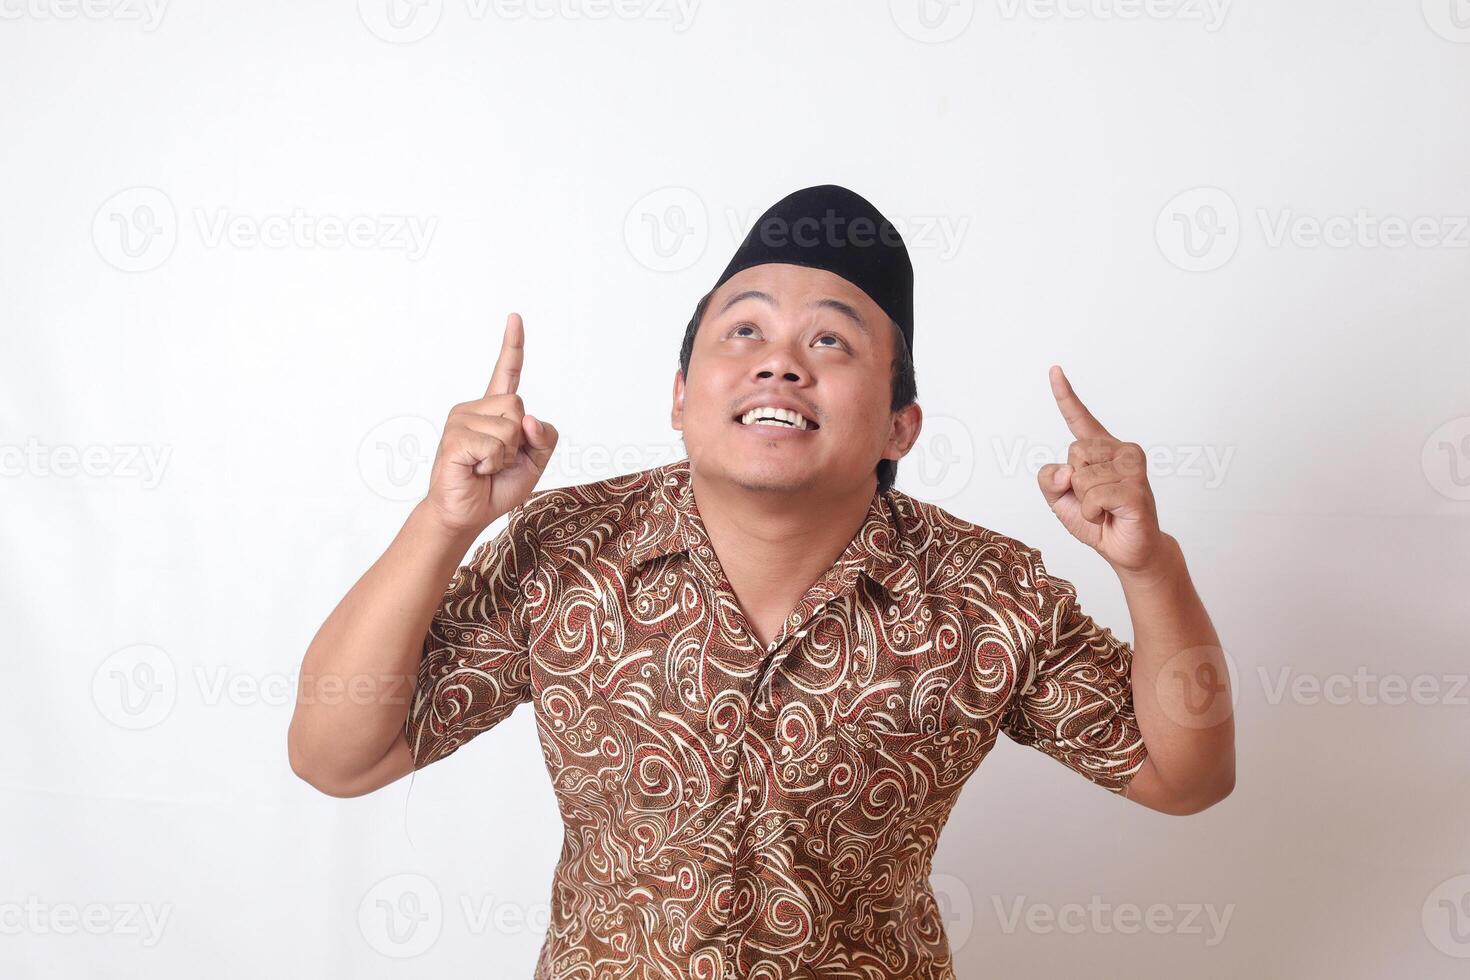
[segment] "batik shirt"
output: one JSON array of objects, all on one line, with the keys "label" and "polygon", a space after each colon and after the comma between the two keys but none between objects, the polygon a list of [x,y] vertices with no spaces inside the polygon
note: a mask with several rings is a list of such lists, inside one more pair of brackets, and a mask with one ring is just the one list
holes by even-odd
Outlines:
[{"label": "batik shirt", "polygon": [[529,701],[566,835],[552,882],[549,926],[535,975],[550,980],[685,978],[909,980],[954,977],[951,954],[929,878],[937,841],[961,789],[1003,732],[1118,794],[1146,757],[1130,692],[1131,647],[1083,613],[1071,583],[1048,573],[1038,551],[892,488],[874,495],[859,530],[834,564],[813,583],[767,646],[756,640],[709,539],[692,494],[689,459],[635,473],[532,494],[455,574],[431,623],[405,729],[416,769],[443,759]]}]

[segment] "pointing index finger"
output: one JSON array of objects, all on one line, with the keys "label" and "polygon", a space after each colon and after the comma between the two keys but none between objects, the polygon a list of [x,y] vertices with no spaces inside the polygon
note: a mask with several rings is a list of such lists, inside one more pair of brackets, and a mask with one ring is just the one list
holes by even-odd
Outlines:
[{"label": "pointing index finger", "polygon": [[502,340],[502,345],[488,386],[485,393],[485,397],[516,392],[522,369],[524,353],[524,328],[522,319],[518,313],[511,313],[508,317]]},{"label": "pointing index finger", "polygon": [[1052,391],[1062,415],[1074,437],[1078,439],[1099,438],[1113,438],[1103,425],[1092,415],[1077,396],[1059,365],[1052,365],[1049,372]]}]

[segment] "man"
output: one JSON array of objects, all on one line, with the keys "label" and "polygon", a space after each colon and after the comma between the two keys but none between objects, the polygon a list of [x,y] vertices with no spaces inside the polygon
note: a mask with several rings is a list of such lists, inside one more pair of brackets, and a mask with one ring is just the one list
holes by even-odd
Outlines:
[{"label": "man", "polygon": [[[516,390],[523,363],[524,324],[512,313],[486,395],[451,411],[428,491],[390,547],[330,616],[306,654],[302,678],[413,676],[414,696],[341,706],[303,695],[288,739],[294,771],[330,795],[359,796],[446,756],[529,701],[566,830],[537,977],[952,978],[952,960],[928,877],[938,836],[962,787],[1001,734],[1041,750],[1105,789],[1167,814],[1197,813],[1233,788],[1233,722],[1198,708],[1222,693],[1223,655],[1174,539],[1160,530],[1139,447],[1115,439],[1083,406],[1058,367],[1051,371],[1051,390],[1074,440],[1065,463],[1040,470],[1040,492],[1067,529],[1111,563],[1126,593],[1136,640],[1131,648],[1082,612],[1071,584],[1049,574],[1036,550],[891,488],[894,470],[922,428],[912,375],[912,268],[898,232],[867,200],[830,184],[792,193],[763,214],[691,321],[674,381],[672,419],[688,454],[675,463],[575,487],[533,491],[558,441],[554,427],[526,413]],[[508,525],[454,570],[479,533],[504,514]]]}]

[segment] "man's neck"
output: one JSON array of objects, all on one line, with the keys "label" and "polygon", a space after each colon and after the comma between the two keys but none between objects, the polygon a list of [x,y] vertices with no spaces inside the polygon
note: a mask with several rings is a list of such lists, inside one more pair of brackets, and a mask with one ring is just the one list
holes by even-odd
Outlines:
[{"label": "man's neck", "polygon": [[696,468],[690,478],[695,504],[717,556],[749,619],[760,621],[782,616],[791,610],[815,581],[838,559],[860,529],[876,490],[876,483],[843,495],[750,491],[721,480],[703,481]]}]

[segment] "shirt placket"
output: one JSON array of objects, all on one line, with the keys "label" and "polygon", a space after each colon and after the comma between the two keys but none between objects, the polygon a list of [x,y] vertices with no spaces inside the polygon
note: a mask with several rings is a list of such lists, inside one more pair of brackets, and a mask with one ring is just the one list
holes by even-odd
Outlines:
[{"label": "shirt placket", "polygon": [[[774,731],[775,718],[771,693],[775,676],[782,665],[799,646],[809,630],[811,622],[830,605],[852,589],[858,573],[856,568],[834,567],[811,587],[763,651],[763,658],[751,686],[749,696],[750,709],[741,739],[740,765],[736,769],[737,808],[735,813],[734,862],[731,869],[732,920],[728,922],[725,949],[725,978],[738,977],[738,939],[733,914],[742,881],[750,874],[749,866],[739,861],[742,846],[757,815],[753,796],[748,790],[745,777],[746,744],[750,728],[755,725],[769,726],[766,731]],[[741,627],[753,638],[748,622]],[[722,582],[721,588],[728,589],[728,582]],[[751,916],[758,914],[758,910],[751,910]]]}]

